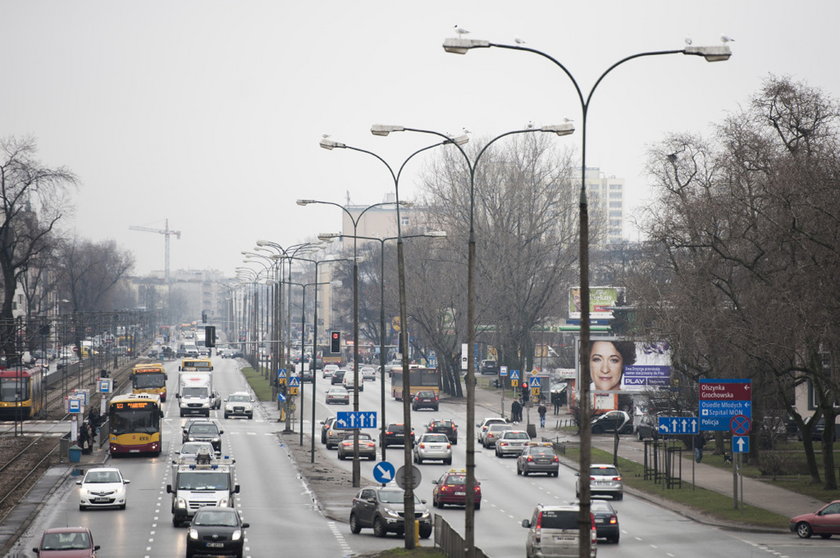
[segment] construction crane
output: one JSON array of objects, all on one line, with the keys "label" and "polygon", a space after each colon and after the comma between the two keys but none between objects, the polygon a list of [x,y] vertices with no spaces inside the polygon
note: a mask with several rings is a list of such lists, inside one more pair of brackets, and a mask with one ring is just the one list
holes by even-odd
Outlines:
[{"label": "construction crane", "polygon": [[139,226],[129,226],[129,230],[156,233],[165,235],[165,281],[166,285],[170,285],[170,236],[174,234],[176,238],[180,239],[181,231],[177,231],[169,229],[168,218],[165,221],[165,228],[161,229]]}]

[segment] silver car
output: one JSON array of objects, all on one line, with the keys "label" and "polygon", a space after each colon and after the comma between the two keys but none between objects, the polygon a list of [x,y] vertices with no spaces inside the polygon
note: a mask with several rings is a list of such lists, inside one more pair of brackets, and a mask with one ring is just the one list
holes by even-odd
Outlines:
[{"label": "silver car", "polygon": [[[577,503],[565,505],[546,505],[538,504],[534,510],[530,519],[525,519],[521,522],[523,527],[529,529],[526,541],[526,558],[577,558],[579,554],[579,527],[578,523],[579,507]],[[597,554],[596,530],[591,528],[591,544],[590,557],[595,558]]]},{"label": "silver car", "polygon": [[482,441],[484,448],[495,447],[496,442],[501,436],[504,431],[513,430],[515,426],[505,423],[496,423],[488,425],[486,433],[485,431]]},{"label": "silver car", "polygon": [[444,464],[448,465],[452,463],[452,453],[451,444],[446,434],[440,433],[425,433],[420,436],[419,440],[415,443],[413,451],[413,459],[415,463],[421,464],[426,460],[442,460]]},{"label": "silver car", "polygon": [[507,430],[502,432],[495,445],[495,455],[500,458],[509,455],[519,456],[530,441],[530,437],[526,431],[518,430]]},{"label": "silver car", "polygon": [[[593,497],[596,495],[604,495],[611,496],[615,500],[621,500],[623,497],[623,484],[621,474],[617,467],[611,464],[592,464],[590,468],[590,492]],[[576,494],[579,498],[580,490],[580,481],[578,472],[578,480],[576,484]]]}]

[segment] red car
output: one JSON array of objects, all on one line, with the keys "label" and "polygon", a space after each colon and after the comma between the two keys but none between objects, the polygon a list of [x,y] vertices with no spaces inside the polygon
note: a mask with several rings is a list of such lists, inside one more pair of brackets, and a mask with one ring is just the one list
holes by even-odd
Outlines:
[{"label": "red car", "polygon": [[31,550],[40,558],[95,558],[99,545],[94,545],[91,530],[85,527],[65,527],[63,528],[52,528],[44,531],[39,546]]},{"label": "red car", "polygon": [[834,500],[821,508],[816,512],[799,515],[791,518],[789,525],[791,531],[796,533],[801,538],[809,538],[813,535],[818,535],[823,538],[827,539],[834,535],[840,534],[840,500]]},{"label": "red car", "polygon": [[[437,480],[433,481],[434,486],[432,501],[433,507],[443,508],[447,505],[466,505],[466,471],[463,469],[450,469]],[[480,510],[481,494],[480,482],[475,481],[474,492],[474,510]]]}]

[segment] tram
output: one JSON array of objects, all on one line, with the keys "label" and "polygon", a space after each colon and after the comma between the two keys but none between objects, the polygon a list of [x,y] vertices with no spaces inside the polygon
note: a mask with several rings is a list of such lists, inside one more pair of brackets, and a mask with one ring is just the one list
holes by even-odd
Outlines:
[{"label": "tram", "polygon": [[39,371],[34,371],[11,369],[0,369],[0,420],[10,420],[15,419],[22,420],[35,417],[42,410],[43,400],[43,374]]}]

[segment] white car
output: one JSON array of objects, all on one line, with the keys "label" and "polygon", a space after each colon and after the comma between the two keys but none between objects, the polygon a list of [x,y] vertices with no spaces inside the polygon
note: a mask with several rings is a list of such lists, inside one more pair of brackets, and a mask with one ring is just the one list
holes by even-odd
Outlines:
[{"label": "white car", "polygon": [[[347,370],[344,375],[342,382],[342,384],[349,392],[353,392],[355,387],[353,370]],[[358,391],[364,391],[364,385],[363,378],[360,372],[360,381],[358,385]]]},{"label": "white car", "polygon": [[118,507],[122,509],[126,509],[126,485],[131,481],[124,479],[118,468],[92,468],[87,471],[83,479],[75,483],[80,486],[79,510],[84,510],[89,508],[108,507]]},{"label": "white car", "polygon": [[253,405],[254,401],[248,393],[244,392],[236,392],[231,394],[230,394],[224,403],[224,418],[228,418],[231,416],[244,416],[249,419],[253,419]]},{"label": "white car", "polygon": [[451,444],[446,434],[440,433],[426,433],[421,435],[418,441],[414,444],[413,453],[413,462],[421,464],[426,460],[442,460],[444,464],[451,465],[452,461],[452,455]]},{"label": "white car", "polygon": [[323,378],[331,378],[336,371],[339,370],[339,366],[335,364],[326,364],[323,368]]},{"label": "white car", "polygon": [[377,376],[377,369],[372,366],[364,366],[360,368],[360,374],[364,381],[372,380],[376,380]]}]

